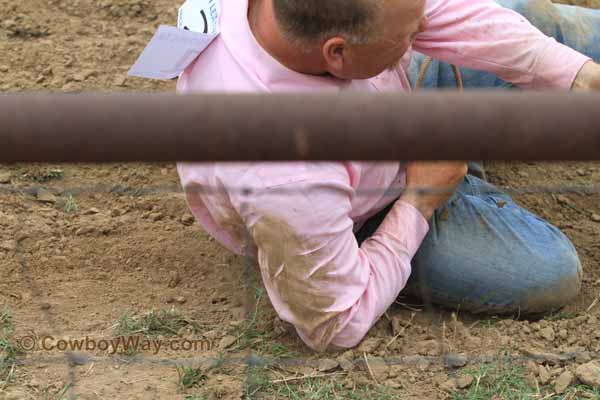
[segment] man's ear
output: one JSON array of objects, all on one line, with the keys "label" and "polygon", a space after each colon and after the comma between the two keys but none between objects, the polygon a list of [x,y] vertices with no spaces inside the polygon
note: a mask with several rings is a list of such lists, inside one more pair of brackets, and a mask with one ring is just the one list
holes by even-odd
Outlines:
[{"label": "man's ear", "polygon": [[322,54],[326,64],[328,72],[334,75],[338,75],[344,69],[346,53],[348,49],[347,43],[344,38],[338,37],[332,37],[325,42],[322,47]]}]

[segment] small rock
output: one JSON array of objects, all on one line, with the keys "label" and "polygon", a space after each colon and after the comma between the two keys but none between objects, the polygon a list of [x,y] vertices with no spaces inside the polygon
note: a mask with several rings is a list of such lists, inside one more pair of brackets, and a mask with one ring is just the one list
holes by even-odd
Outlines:
[{"label": "small rock", "polygon": [[0,242],[0,248],[1,250],[10,251],[15,251],[17,247],[17,242],[14,240],[7,240],[9,241]]},{"label": "small rock", "polygon": [[600,223],[600,215],[596,214],[592,214],[591,219],[594,222]]},{"label": "small rock", "polygon": [[358,352],[363,353],[370,353],[374,351],[378,348],[381,343],[381,339],[375,338],[367,338],[361,343],[357,349]]},{"label": "small rock", "polygon": [[181,281],[181,278],[177,271],[171,271],[170,273],[170,277],[168,283],[168,287],[173,288],[177,287]]},{"label": "small rock", "polygon": [[93,207],[91,208],[85,212],[84,211],[84,215],[92,215],[100,213],[100,210],[96,208]]},{"label": "small rock", "polygon": [[12,178],[11,174],[8,172],[0,172],[0,184],[7,184],[11,182],[11,178]]},{"label": "small rock", "polygon": [[36,197],[38,201],[46,203],[56,203],[56,196],[46,189],[40,188],[37,192]]},{"label": "small rock", "polygon": [[191,215],[189,214],[187,214],[181,217],[181,222],[185,225],[191,225],[195,222],[195,218]]},{"label": "small rock", "polygon": [[460,389],[465,389],[471,386],[474,380],[473,376],[469,375],[464,375],[456,379],[456,386]]},{"label": "small rock", "polygon": [[567,205],[567,206],[572,204],[572,203],[566,196],[562,195],[558,195],[556,198],[558,203],[562,205]]},{"label": "small rock", "polygon": [[126,86],[126,82],[127,78],[124,76],[116,76],[113,82],[114,86],[121,87],[122,87]]},{"label": "small rock", "polygon": [[545,366],[544,365],[540,365],[539,367],[539,371],[538,375],[540,384],[542,385],[546,385],[550,382],[551,378],[551,376],[549,372]]},{"label": "small rock", "polygon": [[95,228],[91,227],[87,226],[89,227],[82,227],[76,230],[75,234],[77,235],[75,236],[82,236],[93,233],[95,232]]},{"label": "small rock", "polygon": [[517,173],[520,177],[525,178],[529,178],[529,174],[527,172],[523,171],[518,171]]},{"label": "small rock", "polygon": [[354,364],[352,361],[345,357],[341,357],[337,359],[339,366],[345,371],[350,371],[354,369]]},{"label": "small rock", "polygon": [[158,212],[154,213],[149,214],[148,218],[153,221],[156,222],[161,220],[165,217],[164,216],[162,213]]},{"label": "small rock", "polygon": [[47,303],[43,303],[39,305],[42,310],[49,310],[51,308],[51,304]]},{"label": "small rock", "polygon": [[333,359],[321,359],[318,364],[317,369],[318,371],[323,372],[328,372],[334,370],[340,366],[339,362]]},{"label": "small rock", "polygon": [[176,302],[180,304],[184,304],[186,301],[185,297],[181,296],[177,296],[174,298],[175,302]]},{"label": "small rock", "polygon": [[219,344],[219,348],[221,349],[225,349],[236,343],[237,339],[236,337],[231,335],[227,335],[220,340]]},{"label": "small rock", "polygon": [[555,333],[552,327],[548,327],[541,329],[539,332],[540,336],[546,340],[551,342],[554,341],[555,337]]},{"label": "small rock", "polygon": [[445,391],[448,392],[454,392],[456,389],[456,382],[452,379],[448,379],[439,386],[440,389]]},{"label": "small rock", "polygon": [[575,378],[573,374],[569,371],[565,371],[557,378],[554,384],[555,392],[558,394],[563,394],[568,387],[572,384]]},{"label": "small rock", "polygon": [[0,65],[0,73],[5,73],[9,71],[11,69],[8,66],[4,65]]},{"label": "small rock", "polygon": [[576,173],[580,176],[586,176],[587,174],[587,172],[583,169],[576,169]]},{"label": "small rock", "polygon": [[594,362],[590,362],[580,366],[576,369],[575,374],[580,381],[584,384],[596,388],[600,388],[600,367]]},{"label": "small rock", "polygon": [[453,353],[449,353],[444,356],[444,363],[447,367],[454,368],[458,368],[463,367],[467,364],[468,360],[467,356],[462,354]]},{"label": "small rock", "polygon": [[380,357],[368,357],[369,366],[374,376],[377,381],[381,382],[387,379],[388,373],[390,369],[386,362],[384,358]]},{"label": "small rock", "polygon": [[564,340],[568,339],[568,331],[565,329],[560,329],[558,333],[558,337]]}]

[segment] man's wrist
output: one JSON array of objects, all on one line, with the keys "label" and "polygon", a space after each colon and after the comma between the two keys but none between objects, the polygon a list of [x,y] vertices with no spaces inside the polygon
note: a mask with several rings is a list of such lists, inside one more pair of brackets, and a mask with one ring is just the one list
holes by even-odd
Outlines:
[{"label": "man's wrist", "polygon": [[578,74],[573,84],[572,89],[576,91],[600,91],[600,65],[592,61],[588,61],[581,69]]},{"label": "man's wrist", "polygon": [[401,196],[400,200],[413,206],[416,210],[420,212],[426,220],[430,220],[433,215],[435,208],[431,206],[431,204],[425,200],[423,196],[416,193],[409,192]]}]

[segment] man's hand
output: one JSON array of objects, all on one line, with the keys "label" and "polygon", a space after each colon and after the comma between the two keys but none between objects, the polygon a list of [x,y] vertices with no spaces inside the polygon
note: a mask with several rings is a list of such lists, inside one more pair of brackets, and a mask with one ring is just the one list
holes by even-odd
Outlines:
[{"label": "man's hand", "polygon": [[578,91],[600,91],[600,65],[590,61],[584,65],[578,74],[574,82],[572,89]]},{"label": "man's hand", "polygon": [[[468,169],[466,162],[414,162],[409,164],[407,171],[407,192],[400,199],[412,205],[420,211],[427,220],[431,218],[435,210],[445,204],[452,196],[458,186],[463,181]],[[426,191],[420,193],[421,190]]]}]

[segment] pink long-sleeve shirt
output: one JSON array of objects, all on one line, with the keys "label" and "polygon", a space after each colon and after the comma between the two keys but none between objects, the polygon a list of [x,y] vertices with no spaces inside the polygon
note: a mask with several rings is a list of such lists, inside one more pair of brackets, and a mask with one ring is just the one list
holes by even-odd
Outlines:
[{"label": "pink long-sleeve shirt", "polygon": [[[257,260],[268,295],[280,318],[294,325],[305,344],[318,351],[326,350],[329,345],[345,348],[357,345],[403,289],[411,272],[411,261],[428,231],[428,223],[416,209],[407,203],[398,201],[375,234],[359,246],[353,234],[364,221],[397,199],[405,185],[405,164],[401,162],[257,163],[178,163],[178,170],[190,209],[205,230],[231,251],[241,254],[245,251],[244,239],[250,237],[250,250]],[[426,7],[427,27],[414,41],[412,48],[434,58],[461,66],[488,71],[523,88],[569,89],[581,67],[589,58],[546,37],[515,12],[502,8],[490,0],[429,0]],[[368,80],[343,81],[333,78],[310,76],[291,71],[272,58],[255,40],[247,20],[248,0],[223,0],[220,21],[221,34],[186,70],[178,80],[178,93],[207,92],[276,92],[411,91],[405,70],[410,54],[405,56],[401,67]]]}]

